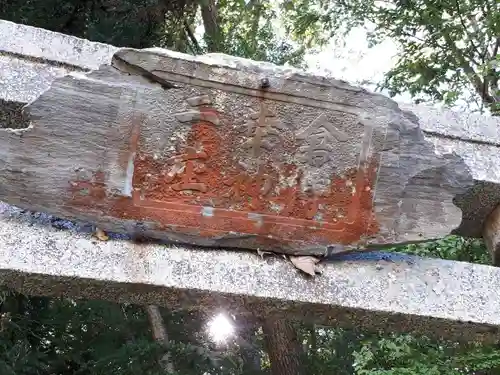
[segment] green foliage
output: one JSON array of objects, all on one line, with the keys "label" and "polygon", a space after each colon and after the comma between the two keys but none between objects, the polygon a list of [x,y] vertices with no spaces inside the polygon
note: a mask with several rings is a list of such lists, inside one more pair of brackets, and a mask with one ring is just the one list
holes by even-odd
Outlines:
[{"label": "green foliage", "polygon": [[[95,41],[136,48],[173,45],[178,33],[173,29],[168,34],[165,29],[174,26],[172,20],[178,20],[183,8],[166,6],[157,0],[122,0],[118,1],[106,0],[91,0],[87,1],[73,0],[0,0],[0,18],[12,21],[89,39]],[[184,9],[188,11],[193,8],[191,4]]]},{"label": "green foliage", "polygon": [[308,343],[307,350],[307,363],[308,373],[314,375],[325,375],[333,373],[343,375],[353,374],[358,375],[455,374],[476,374],[480,373],[495,374],[500,374],[500,350],[495,346],[481,346],[473,343],[465,345],[447,341],[434,341],[426,337],[415,337],[410,335],[369,333],[343,329],[318,327],[314,330],[308,327],[302,330],[303,340]]},{"label": "green foliage", "polygon": [[0,302],[0,375],[76,374],[95,375],[120,374],[166,375],[159,360],[166,351],[170,353],[178,374],[188,375],[206,372],[224,374],[239,364],[237,356],[232,350],[216,353],[201,333],[203,329],[200,324],[205,321],[205,317],[183,311],[175,313],[164,312],[167,329],[171,337],[171,342],[167,349],[154,342],[145,308],[131,305],[123,305],[102,301],[74,301],[66,299],[39,297],[27,297],[20,294],[2,290]]},{"label": "green foliage", "polygon": [[391,96],[408,92],[416,102],[432,101],[452,105],[462,101],[475,104],[479,109],[488,108],[493,114],[497,114],[500,100],[500,70],[497,64],[499,58],[500,38],[500,3],[496,0],[401,0],[383,1],[371,0],[365,1],[358,0],[335,2],[319,0],[312,1],[298,0],[285,2],[284,9],[289,28],[295,30],[294,35],[301,41],[307,33],[329,35],[342,34],[357,26],[368,24],[369,30],[369,45],[376,45],[386,38],[391,38],[399,47],[398,59],[394,67],[388,71],[378,88],[387,89]]},{"label": "green foliage", "polygon": [[361,349],[353,353],[355,374],[362,375],[392,375],[415,374],[476,374],[480,371],[486,371],[490,374],[500,373],[500,350],[495,347],[482,347],[475,344],[461,345],[450,342],[434,342],[424,337],[417,338],[407,335],[393,335],[383,338],[373,338],[363,341]]},{"label": "green foliage", "polygon": [[286,35],[280,36],[276,33],[276,22],[278,15],[272,0],[253,0],[247,2],[243,0],[219,0],[219,6],[220,24],[222,29],[223,51],[232,55],[262,61],[266,61],[282,65],[286,63],[297,66],[301,65],[306,49],[305,45],[298,47],[291,44]]},{"label": "green foliage", "polygon": [[[168,48],[187,53],[198,54],[209,52],[222,52],[236,56],[282,64],[288,63],[295,66],[301,66],[307,49],[305,45],[298,46],[290,42],[287,35],[280,36],[276,34],[275,28],[278,15],[271,0],[219,0],[216,5],[217,11],[211,28],[199,14],[208,5],[206,1],[188,1],[181,7],[172,7],[171,3],[154,0],[122,0],[118,1],[106,0],[91,0],[87,1],[73,0],[0,0],[0,19],[5,19],[113,45],[140,48],[156,46]],[[195,31],[200,24],[204,26],[206,31],[203,37],[199,41]],[[212,39],[217,40],[215,48],[209,49],[206,42]]]},{"label": "green foliage", "polygon": [[424,337],[414,337],[410,335],[397,335],[371,334],[332,328],[317,328],[305,335],[305,339],[310,341],[310,337],[313,333],[318,341],[315,349],[309,346],[307,367],[310,374],[318,375],[335,374],[378,375],[429,374],[476,374],[480,371],[490,374],[500,373],[500,350],[493,346],[485,347],[474,344],[464,345],[446,341],[437,342]]},{"label": "green foliage", "polygon": [[490,264],[491,262],[489,254],[482,240],[478,239],[465,238],[456,236],[450,236],[445,238],[434,241],[404,246],[394,249],[397,251],[423,257],[432,257],[450,260],[462,261],[481,264]]},{"label": "green foliage", "polygon": [[150,337],[149,326],[139,308],[130,306],[123,306],[99,302],[76,303],[70,300],[35,297],[27,297],[14,293],[5,292],[1,309],[0,368],[1,374],[37,374],[41,373],[54,374],[105,374],[109,373],[134,374],[140,369],[146,374],[159,374],[157,365],[150,360],[160,350]]}]

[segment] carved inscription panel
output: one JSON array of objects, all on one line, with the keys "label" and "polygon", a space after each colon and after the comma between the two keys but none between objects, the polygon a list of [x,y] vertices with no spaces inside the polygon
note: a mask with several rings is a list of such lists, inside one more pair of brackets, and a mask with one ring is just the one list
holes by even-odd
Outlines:
[{"label": "carved inscription panel", "polygon": [[[159,229],[172,230],[209,238],[220,238],[231,235],[255,235],[255,246],[270,247],[360,243],[364,238],[377,234],[378,226],[372,207],[380,150],[383,144],[383,132],[363,124],[355,114],[322,109],[312,106],[226,93],[215,90],[186,88],[169,101],[169,107],[152,102],[148,121],[163,121],[165,125],[153,133],[147,127],[139,131],[141,135],[131,140],[130,150],[135,152],[132,185],[132,198],[119,197],[108,209],[114,210],[113,214],[140,221],[156,223]],[[78,193],[74,193],[74,203],[78,204]]]}]

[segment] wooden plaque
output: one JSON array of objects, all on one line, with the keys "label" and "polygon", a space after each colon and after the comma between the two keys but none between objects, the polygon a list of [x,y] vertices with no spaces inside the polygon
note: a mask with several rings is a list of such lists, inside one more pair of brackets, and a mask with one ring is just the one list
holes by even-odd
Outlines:
[{"label": "wooden plaque", "polygon": [[433,146],[424,140],[415,117],[401,111],[394,101],[340,81],[327,79],[270,65],[219,55],[209,55],[196,58],[163,50],[140,50],[122,49],[115,54],[112,64],[86,75],[73,75],[56,80],[50,89],[25,109],[32,126],[22,131],[3,130],[0,136],[0,165],[3,171],[0,181],[0,200],[64,217],[88,220],[105,229],[139,234],[143,236],[200,245],[257,249],[293,254],[322,254],[329,245],[357,246],[382,245],[433,238],[447,234],[461,223],[461,212],[451,200],[471,185],[472,179],[461,159],[452,155],[437,155]]}]

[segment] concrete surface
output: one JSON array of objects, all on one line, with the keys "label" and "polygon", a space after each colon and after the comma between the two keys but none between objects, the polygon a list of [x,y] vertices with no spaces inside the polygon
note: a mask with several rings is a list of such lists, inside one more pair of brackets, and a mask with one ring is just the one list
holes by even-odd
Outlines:
[{"label": "concrete surface", "polygon": [[432,336],[471,341],[496,342],[500,325],[500,269],[493,267],[375,252],[339,257],[320,266],[323,274],[313,279],[305,277],[281,258],[260,258],[254,254],[243,252],[174,247],[163,244],[136,244],[122,237],[103,242],[92,238],[92,226],[59,220],[44,214],[33,213],[0,203],[0,282],[28,294],[98,299],[145,304],[165,305],[173,309],[183,307],[252,313],[262,316],[273,314],[300,318],[320,324],[376,330],[410,332]]}]

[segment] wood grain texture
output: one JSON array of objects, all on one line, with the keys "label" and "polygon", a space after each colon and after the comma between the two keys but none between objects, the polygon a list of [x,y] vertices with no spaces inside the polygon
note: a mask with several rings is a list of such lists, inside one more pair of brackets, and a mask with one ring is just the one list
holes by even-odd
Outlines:
[{"label": "wood grain texture", "polygon": [[497,206],[487,217],[483,229],[483,237],[487,248],[490,254],[491,259],[493,266],[500,266],[500,206]]},{"label": "wood grain texture", "polygon": [[[455,155],[437,156],[433,145],[424,139],[415,116],[400,110],[393,100],[344,83],[256,62],[217,55],[194,58],[161,50],[141,50],[121,49],[114,55],[112,63],[86,75],[76,74],[57,79],[47,91],[24,109],[31,122],[30,128],[18,130],[0,129],[0,201],[68,218],[90,221],[106,230],[120,231],[170,241],[213,247],[229,247],[268,250],[290,254],[324,254],[327,246],[368,247],[426,240],[448,234],[461,224],[462,214],[452,200],[472,187],[473,179],[462,159]],[[262,77],[269,80],[269,88],[261,88]]]}]

